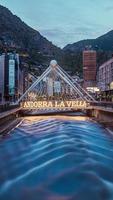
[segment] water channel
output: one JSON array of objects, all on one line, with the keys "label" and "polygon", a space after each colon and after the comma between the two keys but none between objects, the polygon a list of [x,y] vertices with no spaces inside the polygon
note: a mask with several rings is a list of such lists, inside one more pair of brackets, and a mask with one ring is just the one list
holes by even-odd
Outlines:
[{"label": "water channel", "polygon": [[0,200],[113,200],[113,136],[99,124],[84,116],[38,116],[36,117],[28,117],[24,118],[21,124],[5,136],[0,138]]}]

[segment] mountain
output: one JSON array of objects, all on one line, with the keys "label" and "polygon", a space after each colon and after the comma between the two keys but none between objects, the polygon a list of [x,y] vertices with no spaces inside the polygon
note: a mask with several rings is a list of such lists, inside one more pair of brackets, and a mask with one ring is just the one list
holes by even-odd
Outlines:
[{"label": "mountain", "polygon": [[2,45],[8,48],[9,47],[14,48],[17,50],[21,49],[26,51],[30,53],[33,49],[34,50],[40,54],[40,53],[47,56],[56,56],[60,54],[62,50],[54,45],[44,37],[37,31],[32,28],[23,22],[20,18],[15,15],[13,15],[9,9],[0,5],[0,47],[2,47]]},{"label": "mountain", "polygon": [[76,52],[81,51],[88,47],[89,48],[95,49],[99,51],[113,51],[113,30],[111,30],[111,31],[95,39],[92,39],[82,40],[78,42],[71,44],[66,45],[63,50],[66,51]]},{"label": "mountain", "polygon": [[89,46],[94,49],[96,48],[98,51],[97,61],[98,65],[99,65],[105,61],[109,58],[110,58],[113,50],[113,30],[108,33],[96,39],[84,40],[77,42],[76,43],[67,45],[63,50],[57,47],[40,34],[40,33],[29,26],[25,23],[18,17],[16,15],[12,14],[10,10],[0,5],[0,53],[7,51],[15,51],[20,54],[22,58],[22,62],[30,72],[37,73],[37,75],[41,74],[43,70],[47,67],[51,59],[56,59],[61,66],[73,75],[74,74],[79,74],[82,78],[82,50]]}]

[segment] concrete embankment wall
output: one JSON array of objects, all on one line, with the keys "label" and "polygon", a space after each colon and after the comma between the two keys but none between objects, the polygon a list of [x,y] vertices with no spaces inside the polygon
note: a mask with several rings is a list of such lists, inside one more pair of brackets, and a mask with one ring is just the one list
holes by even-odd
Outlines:
[{"label": "concrete embankment wall", "polygon": [[12,113],[12,111],[10,112],[5,111],[7,112],[0,113],[0,135],[3,134],[7,133],[8,132],[13,128],[19,123],[21,119],[19,118],[18,117],[18,112],[16,112]]},{"label": "concrete embankment wall", "polygon": [[98,121],[103,122],[113,123],[113,112],[110,112],[102,110],[97,109],[93,109],[91,110],[87,110],[87,115],[91,117],[93,117],[98,120]]}]

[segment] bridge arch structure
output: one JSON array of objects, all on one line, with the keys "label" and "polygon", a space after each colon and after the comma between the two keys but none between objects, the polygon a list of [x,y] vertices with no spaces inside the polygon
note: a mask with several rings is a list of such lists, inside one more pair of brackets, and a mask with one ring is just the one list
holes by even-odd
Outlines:
[{"label": "bridge arch structure", "polygon": [[18,100],[18,103],[20,103],[22,108],[25,109],[36,109],[34,110],[42,109],[49,110],[53,109],[58,110],[71,110],[82,109],[86,108],[89,102],[93,102],[96,100],[85,90],[65,71],[58,65],[57,61],[53,60],[50,63],[49,67],[45,70],[41,76],[37,78],[34,82]]}]

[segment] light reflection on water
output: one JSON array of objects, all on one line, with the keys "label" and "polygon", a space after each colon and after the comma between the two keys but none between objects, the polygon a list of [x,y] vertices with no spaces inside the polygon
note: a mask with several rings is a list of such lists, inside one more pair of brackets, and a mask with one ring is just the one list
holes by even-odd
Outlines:
[{"label": "light reflection on water", "polygon": [[4,138],[1,138],[0,143],[0,200],[73,200],[113,200],[113,139],[102,126],[82,116],[78,117],[70,116],[47,116],[45,117],[29,117],[25,118],[21,125],[11,132],[11,134]]}]

